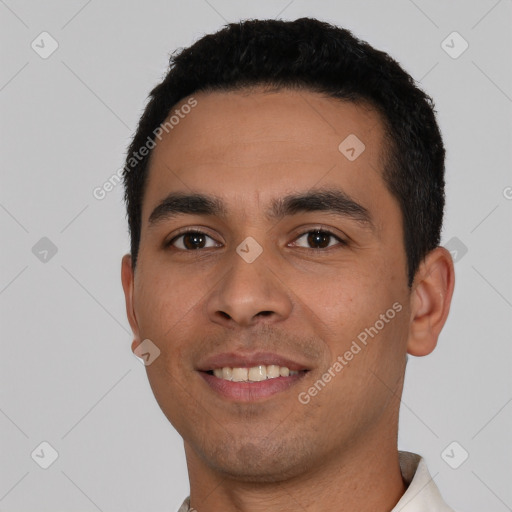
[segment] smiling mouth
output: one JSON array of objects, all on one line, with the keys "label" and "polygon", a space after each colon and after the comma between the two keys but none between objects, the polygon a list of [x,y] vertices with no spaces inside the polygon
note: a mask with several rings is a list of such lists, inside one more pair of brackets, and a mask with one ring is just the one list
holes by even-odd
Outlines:
[{"label": "smiling mouth", "polygon": [[214,392],[216,396],[231,402],[243,403],[260,402],[290,390],[301,382],[312,369],[308,364],[276,353],[259,351],[261,352],[229,352],[213,355],[198,364],[196,370],[210,390]]},{"label": "smiling mouth", "polygon": [[309,370],[290,370],[287,366],[271,365],[256,365],[258,366],[246,367],[227,367],[217,368],[204,372],[222,380],[234,382],[260,382],[281,377],[292,377],[306,372]]},{"label": "smiling mouth", "polygon": [[310,370],[291,370],[287,367],[275,365],[259,365],[248,367],[225,367],[199,372],[205,382],[214,393],[231,402],[246,403],[257,402],[268,399],[273,396],[289,390],[300,382]]}]

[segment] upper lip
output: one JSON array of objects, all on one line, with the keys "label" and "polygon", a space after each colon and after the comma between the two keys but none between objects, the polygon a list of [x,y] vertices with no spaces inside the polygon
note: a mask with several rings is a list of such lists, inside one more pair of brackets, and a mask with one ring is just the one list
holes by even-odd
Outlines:
[{"label": "upper lip", "polygon": [[218,368],[229,367],[246,367],[248,368],[260,365],[276,365],[286,367],[292,370],[298,371],[311,369],[307,365],[285,356],[269,352],[253,352],[249,353],[237,352],[227,352],[213,355],[208,357],[202,361],[198,366],[198,371],[210,371]]}]

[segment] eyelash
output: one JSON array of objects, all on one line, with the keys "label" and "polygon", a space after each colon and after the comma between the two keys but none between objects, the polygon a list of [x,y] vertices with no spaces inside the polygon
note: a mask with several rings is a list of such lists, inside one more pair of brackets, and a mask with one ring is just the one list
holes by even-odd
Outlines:
[{"label": "eyelash", "polygon": [[[347,246],[348,242],[342,239],[331,231],[330,230],[318,227],[316,228],[310,229],[299,234],[295,237],[295,241],[310,233],[317,232],[335,238],[340,246]],[[186,235],[203,235],[213,240],[213,237],[202,231],[201,230],[191,230],[183,231],[172,238],[172,239],[165,243],[165,248],[172,248],[173,244],[180,238],[184,237]],[[299,247],[304,250],[316,252],[325,251],[335,246],[329,246],[325,248],[319,248]],[[184,249],[173,247],[177,250],[183,252],[193,252],[201,250],[201,248],[197,249]]]}]

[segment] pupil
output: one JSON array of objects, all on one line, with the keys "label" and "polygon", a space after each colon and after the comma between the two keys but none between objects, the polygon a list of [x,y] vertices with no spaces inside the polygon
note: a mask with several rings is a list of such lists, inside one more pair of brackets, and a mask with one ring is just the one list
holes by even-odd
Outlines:
[{"label": "pupil", "polygon": [[[196,233],[188,233],[184,238],[184,244],[187,249],[197,249],[202,247],[204,242],[204,238],[202,234]],[[191,243],[187,242],[191,241]]]},{"label": "pupil", "polygon": [[326,247],[329,245],[329,241],[330,235],[324,232],[318,230],[316,231],[312,231],[308,236],[308,243],[312,245],[318,245],[322,248]]}]

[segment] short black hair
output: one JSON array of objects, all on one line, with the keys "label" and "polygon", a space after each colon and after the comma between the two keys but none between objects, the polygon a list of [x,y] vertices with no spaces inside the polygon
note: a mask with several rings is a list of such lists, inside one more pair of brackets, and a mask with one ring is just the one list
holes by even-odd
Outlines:
[{"label": "short black hair", "polygon": [[[386,156],[383,168],[383,177],[388,189],[398,202],[402,213],[408,284],[410,288],[420,263],[427,253],[439,245],[445,200],[444,187],[444,171],[445,149],[435,116],[434,103],[415,83],[414,79],[388,54],[355,37],[350,31],[313,18],[301,18],[294,21],[270,20],[246,20],[226,25],[216,33],[204,36],[188,48],[178,50],[171,55],[169,69],[163,81],[151,91],[148,102],[128,150],[123,174],[131,245],[132,266],[135,270],[140,241],[142,204],[148,172],[148,163],[158,130],[176,104],[195,93],[249,89],[259,85],[275,89],[296,89],[317,92],[340,100],[369,105],[379,113],[385,129]],[[150,148],[142,158],[139,153],[144,146]]]}]

